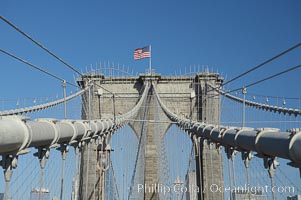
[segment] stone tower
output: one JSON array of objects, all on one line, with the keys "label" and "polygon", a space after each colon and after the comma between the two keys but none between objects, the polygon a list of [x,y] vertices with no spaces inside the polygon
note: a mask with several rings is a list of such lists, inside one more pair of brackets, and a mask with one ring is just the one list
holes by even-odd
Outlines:
[{"label": "stone tower", "polygon": [[[78,80],[79,85],[84,88],[90,79],[94,83],[94,87],[90,92],[91,101],[90,106],[90,119],[99,119],[103,117],[112,118],[116,115],[125,113],[133,108],[139,99],[139,95],[143,93],[143,86],[146,81],[152,82],[152,87],[156,87],[157,92],[168,109],[180,116],[203,122],[214,124],[218,124],[220,116],[220,101],[218,93],[210,87],[217,87],[222,83],[222,79],[215,73],[199,73],[194,76],[176,77],[165,77],[158,74],[147,75],[142,74],[138,77],[119,77],[107,78],[102,75],[86,75]],[[215,184],[223,185],[223,179],[222,158],[218,151],[213,148],[200,138],[198,137],[197,142],[198,149],[196,153],[196,181],[200,189],[198,197],[207,200],[222,200],[224,193],[210,193],[210,185]],[[83,149],[81,155],[81,166],[80,195],[82,200],[91,199],[101,193],[101,174],[96,170],[97,160],[97,145],[91,140]],[[145,137],[144,164],[144,183],[146,186],[154,184],[158,184],[158,161],[157,154],[158,148],[155,139],[155,134],[165,134],[170,126],[168,123],[160,126],[160,133],[155,133],[154,123],[148,123]],[[129,123],[139,139],[143,128],[143,122],[154,121],[154,105],[156,100],[153,95],[153,91],[151,87],[146,102],[146,109],[141,109],[137,116],[140,121]],[[87,100],[89,98],[86,93],[83,97],[83,119],[88,119],[87,112],[89,109]],[[156,191],[144,192],[144,199],[149,200],[155,200],[160,198]],[[168,119],[161,110],[160,113],[160,120],[168,121]]]}]

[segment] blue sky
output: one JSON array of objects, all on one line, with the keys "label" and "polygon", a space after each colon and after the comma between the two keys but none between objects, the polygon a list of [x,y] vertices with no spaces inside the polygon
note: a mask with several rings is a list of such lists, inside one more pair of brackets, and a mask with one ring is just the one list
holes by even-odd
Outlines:
[{"label": "blue sky", "polygon": [[[300,1],[209,1],[91,1],[87,2],[77,1],[0,1],[0,13],[76,68],[81,69],[101,61],[129,66],[137,72],[144,72],[149,60],[133,61],[133,50],[138,47],[142,47],[148,44],[152,44],[152,64],[156,71],[162,74],[174,74],[176,70],[183,72],[185,66],[202,65],[219,72],[228,79],[301,41],[300,13],[301,5]],[[0,54],[2,77],[0,81],[1,96],[6,98],[15,97],[52,95],[61,92],[60,83],[11,59],[5,55]],[[44,52],[35,45],[4,23],[0,21],[0,47],[73,82],[73,72]],[[293,89],[298,81],[301,71],[297,70],[256,87],[250,88],[249,92],[268,95],[287,96],[301,96],[300,92]],[[235,88],[277,72],[300,63],[301,48],[297,50],[245,78],[228,85],[228,88]]]},{"label": "blue sky", "polygon": [[[301,1],[295,0],[275,0],[223,1],[213,0],[209,1],[197,0],[182,1],[178,0],[157,0],[149,1],[127,0],[104,1],[100,0],[86,1],[60,0],[44,1],[33,0],[29,1],[4,0],[0,2],[0,14],[5,17],[66,61],[80,70],[100,62],[112,63],[129,66],[136,72],[142,73],[148,65],[148,60],[134,61],[133,56],[134,49],[152,44],[152,62],[156,72],[167,75],[183,72],[185,67],[194,66],[207,66],[214,71],[219,72],[227,79],[237,75],[301,41]],[[1,71],[0,88],[0,99],[28,97],[53,96],[62,93],[61,83],[10,58],[0,53],[0,67]],[[74,73],[0,20],[0,48],[6,50],[72,82]],[[301,92],[298,88],[301,74],[300,69],[270,81],[248,89],[249,93],[287,97],[301,97]],[[233,82],[227,86],[232,89],[239,87],[301,63],[300,48],[240,80]],[[68,91],[75,89],[68,85]]]}]

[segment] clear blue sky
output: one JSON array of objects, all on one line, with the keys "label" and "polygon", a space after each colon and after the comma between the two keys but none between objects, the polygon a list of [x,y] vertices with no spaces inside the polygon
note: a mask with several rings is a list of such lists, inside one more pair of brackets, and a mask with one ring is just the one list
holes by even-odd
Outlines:
[{"label": "clear blue sky", "polygon": [[[35,0],[29,1],[1,0],[0,5],[0,13],[38,41],[79,70],[97,62],[107,62],[129,66],[137,72],[144,72],[149,60],[133,61],[133,49],[152,44],[152,62],[156,72],[167,75],[173,74],[181,68],[183,73],[185,66],[202,65],[219,72],[228,79],[233,77],[301,41],[301,1],[295,0],[249,0],[243,1],[191,0],[187,1],[173,0],[136,1],[131,0],[107,1],[100,0],[82,1],[64,0],[41,1]],[[0,99],[24,97],[49,96],[62,92],[61,83],[10,58],[0,53],[0,67],[1,71],[0,88]],[[0,47],[42,67],[47,70],[72,82],[74,73],[0,20]],[[269,95],[296,97],[301,97],[299,86],[301,73],[300,69],[255,87],[249,88],[247,92]],[[301,63],[300,48],[239,81],[230,84],[228,88],[236,88],[287,68]],[[68,90],[74,89],[68,86]]]},{"label": "clear blue sky", "polygon": [[[148,65],[148,61],[133,61],[133,50],[148,44],[152,44],[152,63],[157,72],[164,74],[174,74],[175,70],[193,65],[205,65],[218,72],[229,79],[285,49],[301,41],[301,1],[260,0],[250,1],[153,1],[90,1],[86,2],[78,1],[11,1],[5,0],[0,2],[0,13],[72,65],[79,69],[85,69],[85,67],[100,61],[119,63],[134,68],[135,72],[143,72]],[[0,54],[1,67],[0,96],[5,98],[30,96],[30,97],[54,94],[61,92],[60,83],[11,59],[5,55]],[[73,81],[73,72],[44,52],[35,45],[4,23],[0,21],[0,41],[1,47],[66,79]],[[249,90],[249,92],[269,95],[290,96],[301,96],[301,92],[294,90],[301,74],[301,69]],[[300,63],[301,48],[253,74],[228,86],[234,88]]]}]

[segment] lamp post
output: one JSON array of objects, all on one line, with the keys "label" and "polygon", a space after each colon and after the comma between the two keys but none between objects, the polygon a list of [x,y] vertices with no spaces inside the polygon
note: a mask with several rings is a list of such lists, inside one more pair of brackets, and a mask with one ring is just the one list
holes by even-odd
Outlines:
[{"label": "lamp post", "polygon": [[243,103],[242,118],[242,127],[245,127],[245,101],[247,90],[247,88],[245,87],[242,88],[243,99]]}]

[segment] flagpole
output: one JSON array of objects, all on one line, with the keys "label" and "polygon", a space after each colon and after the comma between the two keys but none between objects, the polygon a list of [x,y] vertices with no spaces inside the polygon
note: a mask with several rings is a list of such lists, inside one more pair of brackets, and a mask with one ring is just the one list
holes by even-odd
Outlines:
[{"label": "flagpole", "polygon": [[151,56],[152,58],[151,51],[151,45],[149,45],[150,56],[149,61],[149,66],[150,74],[152,75],[151,61]]}]

